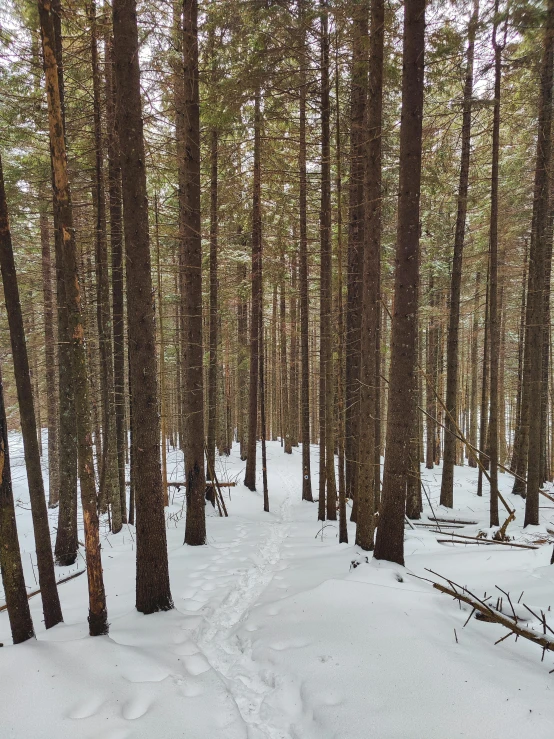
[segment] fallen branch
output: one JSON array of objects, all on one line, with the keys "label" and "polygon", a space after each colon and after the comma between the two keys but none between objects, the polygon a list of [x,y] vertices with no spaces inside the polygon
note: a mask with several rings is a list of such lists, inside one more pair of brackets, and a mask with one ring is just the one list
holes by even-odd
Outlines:
[{"label": "fallen branch", "polygon": [[501,541],[494,539],[487,539],[483,537],[474,537],[453,532],[451,532],[450,536],[464,539],[498,545],[505,546],[510,546],[519,548],[530,549],[539,549],[539,547],[535,545],[524,544],[511,542]]},{"label": "fallen branch", "polygon": [[[59,580],[56,584],[57,586],[67,582],[78,577],[86,572],[86,568],[79,571]],[[27,596],[28,600],[37,595],[41,593],[40,588],[31,592]],[[0,606],[0,612],[7,610],[7,604],[3,604],[5,605]]]},{"label": "fallen branch", "polygon": [[[506,627],[516,638],[520,636],[541,646],[543,651],[554,651],[554,637],[544,633],[540,634],[533,629],[518,625],[518,616],[512,617],[501,613],[480,599],[465,587],[444,578],[449,583],[449,587],[431,580],[414,575],[414,576],[432,583],[433,587],[440,592],[447,594],[460,602],[464,602],[476,611],[484,616],[486,621],[497,623]],[[540,620],[544,629],[549,628],[543,616]],[[428,570],[439,577],[444,577]],[[496,642],[500,644],[501,639]],[[536,618],[538,617],[531,611]]]},{"label": "fallen branch", "polygon": [[433,516],[428,516],[428,520],[434,521],[442,523],[451,523],[461,525],[463,526],[468,525],[476,525],[480,522],[472,520],[468,520],[449,518],[440,518]]}]

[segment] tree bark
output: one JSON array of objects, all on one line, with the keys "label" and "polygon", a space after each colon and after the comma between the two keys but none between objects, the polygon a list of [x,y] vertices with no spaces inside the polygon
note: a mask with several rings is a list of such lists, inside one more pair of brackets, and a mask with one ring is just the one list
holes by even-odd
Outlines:
[{"label": "tree bark", "polygon": [[160,427],[158,413],[158,393],[155,324],[152,284],[143,128],[140,90],[139,49],[135,0],[113,0],[114,52],[118,126],[120,145],[126,262],[130,397],[133,447],[132,461],[136,516],[136,609],[145,614],[173,608],[169,580],[165,522],[160,464]]},{"label": "tree bark", "polygon": [[41,188],[40,212],[41,257],[44,309],[44,337],[46,369],[47,404],[48,448],[49,498],[48,508],[56,508],[59,503],[59,452],[58,419],[59,408],[56,369],[57,364],[56,339],[54,324],[54,302],[52,282],[52,263],[50,245],[50,233],[44,193]]},{"label": "tree bark", "polygon": [[460,305],[463,259],[467,210],[471,140],[471,125],[475,34],[478,22],[479,10],[479,0],[474,0],[473,12],[469,23],[466,71],[463,100],[461,152],[457,212],[451,278],[449,320],[447,343],[446,407],[447,411],[445,420],[446,430],[444,441],[440,503],[448,508],[453,506],[454,467],[456,460],[456,441],[454,423],[457,412]]},{"label": "tree bark", "polygon": [[7,423],[5,410],[2,377],[0,367],[0,540],[2,544],[0,548],[0,568],[11,631],[14,644],[21,643],[35,636],[28,600],[23,571],[17,528],[9,456]]},{"label": "tree bark", "polygon": [[261,154],[260,150],[261,140],[260,92],[256,91],[255,100],[254,143],[253,195],[252,208],[252,289],[250,339],[250,368],[249,383],[247,460],[244,484],[251,490],[256,490],[256,449],[257,431],[259,367],[261,295],[262,287],[262,249],[261,216]]},{"label": "tree bark", "polygon": [[13,251],[1,158],[0,159],[0,264],[6,309],[8,319],[19,410],[23,440],[25,463],[29,488],[39,581],[41,590],[45,625],[47,629],[63,621],[61,607],[57,590],[48,519],[48,514],[42,474],[30,371],[21,305]]},{"label": "tree bark", "polygon": [[210,151],[210,207],[209,300],[209,355],[208,378],[208,413],[207,438],[208,470],[215,470],[215,450],[217,422],[217,388],[218,366],[218,211],[218,132],[214,128],[211,132]]},{"label": "tree bark", "polygon": [[425,0],[406,0],[404,8],[402,111],[400,134],[400,162],[394,308],[391,345],[391,360],[387,438],[383,484],[383,498],[375,546],[375,557],[404,564],[404,521],[407,484],[411,470],[409,464],[411,440],[415,426],[416,398],[416,373],[417,305],[419,274],[419,210],[421,175],[423,94],[424,89]]},{"label": "tree bark", "polygon": [[541,441],[542,352],[543,346],[545,268],[551,256],[546,253],[552,249],[552,240],[548,238],[549,232],[550,174],[551,163],[552,97],[554,42],[554,0],[549,0],[545,28],[541,76],[533,214],[529,268],[527,339],[525,350],[527,374],[524,367],[524,383],[529,385],[529,436],[527,466],[527,493],[524,526],[539,524],[540,457]]},{"label": "tree bark", "polygon": [[380,287],[381,207],[381,158],[384,34],[384,0],[373,0],[371,7],[370,27],[369,93],[367,106],[368,116],[368,139],[366,177],[366,199],[362,307],[360,402],[358,504],[356,534],[356,544],[367,551],[374,549],[376,478],[380,475],[379,456],[374,452],[378,448],[377,421],[377,389],[380,383],[379,318]]},{"label": "tree bark", "polygon": [[95,0],[91,0],[87,6],[90,27],[91,60],[93,87],[93,108],[95,151],[95,177],[94,181],[96,213],[95,238],[97,293],[97,319],[100,353],[100,376],[102,407],[102,465],[100,477],[100,499],[105,499],[111,506],[111,525],[113,533],[118,533],[122,527],[121,495],[119,485],[115,408],[114,375],[111,314],[109,285],[104,176],[104,160],[101,119],[101,100],[100,77],[98,62],[96,6]]},{"label": "tree bark", "polygon": [[356,518],[356,500],[358,463],[359,459],[358,446],[359,413],[361,314],[360,307],[362,292],[364,242],[364,167],[366,143],[366,132],[364,127],[368,82],[368,2],[355,2],[353,11],[352,48],[350,162],[348,254],[348,274],[346,320],[345,446],[346,466],[346,486],[347,496],[354,499],[352,521]]},{"label": "tree bark", "polygon": [[292,449],[290,433],[290,403],[287,350],[286,309],[286,269],[284,252],[282,251],[280,257],[281,276],[280,283],[280,301],[279,305],[280,319],[280,365],[281,387],[281,404],[283,424],[283,436],[284,452],[287,454],[292,454]]},{"label": "tree bark", "polygon": [[310,397],[309,324],[308,258],[307,229],[307,180],[306,157],[306,96],[307,92],[306,73],[307,58],[305,18],[305,0],[299,0],[299,9],[301,29],[300,80],[299,112],[300,118],[299,141],[299,230],[300,234],[299,255],[300,320],[301,388],[300,415],[302,450],[302,500],[312,501],[310,450]]},{"label": "tree bark", "polygon": [[[498,305],[498,190],[500,143],[500,109],[502,45],[497,42],[497,25],[495,20],[493,31],[493,45],[495,53],[495,88],[493,118],[491,183],[491,206],[489,239],[490,263],[489,298],[490,350],[490,410],[489,433],[490,477],[490,526],[499,526],[498,503],[498,417],[499,400],[498,396],[500,333],[500,315]],[[495,11],[498,14],[498,0],[496,0]]]},{"label": "tree bark", "polygon": [[[321,18],[321,198],[320,231],[320,386],[323,390],[321,409],[320,426],[324,429],[323,438],[325,449],[324,457],[325,465],[326,507],[324,514],[328,520],[337,520],[337,498],[335,468],[334,399],[333,337],[332,324],[332,255],[331,232],[331,162],[330,139],[330,100],[328,6],[327,0],[320,0]],[[321,512],[322,502],[321,497],[319,507]],[[320,448],[323,442],[320,438]]]},{"label": "tree bark", "polygon": [[73,382],[74,388],[78,452],[78,468],[85,533],[85,541],[89,595],[89,630],[91,637],[108,633],[107,611],[102,571],[92,445],[92,435],[85,341],[81,309],[81,295],[77,267],[77,256],[70,189],[68,177],[64,130],[54,39],[54,28],[49,0],[39,0],[38,6],[41,26],[44,64],[48,104],[48,115],[54,190],[54,194],[59,220],[60,241],[63,245],[64,269]]},{"label": "tree bark", "polygon": [[125,354],[124,331],[125,322],[124,303],[123,231],[120,151],[116,109],[116,95],[113,56],[113,37],[110,29],[107,33],[105,43],[107,134],[109,207],[111,256],[112,264],[112,295],[114,394],[118,470],[121,505],[121,516],[123,524],[127,522],[125,474],[126,432],[125,391]]},{"label": "tree bark", "polygon": [[[58,565],[69,566],[75,562],[78,552],[77,513],[77,435],[76,429],[74,387],[70,343],[63,249],[59,219],[58,204],[54,196],[53,202],[56,279],[58,339],[59,439],[59,500],[58,523],[55,546],[55,560]],[[62,121],[64,121],[64,85],[60,4],[59,0],[51,2],[53,30],[52,42],[57,65],[58,86]],[[51,160],[52,176],[52,187],[54,191],[54,177],[53,164]]]}]

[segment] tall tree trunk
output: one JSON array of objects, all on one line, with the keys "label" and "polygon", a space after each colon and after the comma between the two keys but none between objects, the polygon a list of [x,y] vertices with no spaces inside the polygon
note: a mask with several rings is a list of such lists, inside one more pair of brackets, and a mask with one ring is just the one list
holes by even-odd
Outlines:
[{"label": "tall tree trunk", "polygon": [[[490,477],[490,526],[499,526],[498,502],[498,416],[499,400],[498,396],[500,333],[500,314],[498,304],[498,190],[500,143],[500,111],[501,77],[502,45],[497,42],[497,25],[495,20],[493,31],[493,45],[495,53],[495,87],[493,117],[491,185],[491,206],[489,244],[490,258],[489,303],[490,345],[490,410],[489,433]],[[498,0],[496,0],[495,14],[498,15]]]},{"label": "tall tree trunk", "polygon": [[435,288],[434,275],[430,271],[429,278],[429,301],[430,315],[427,328],[427,356],[426,407],[427,414],[426,419],[426,469],[433,469],[436,455],[437,407],[436,394],[437,390],[439,328],[436,312],[437,302]]},{"label": "tall tree trunk", "polygon": [[254,149],[252,220],[252,287],[251,310],[250,343],[250,363],[248,417],[248,435],[247,460],[244,484],[251,490],[256,490],[256,449],[257,431],[259,368],[261,295],[262,289],[262,249],[261,216],[261,132],[260,93],[258,89],[255,96]]},{"label": "tall tree trunk", "polygon": [[81,294],[77,268],[77,256],[71,199],[68,176],[64,129],[54,42],[54,27],[49,3],[44,0],[38,0],[41,28],[48,105],[48,114],[54,190],[54,195],[59,219],[58,226],[63,247],[66,298],[68,309],[68,318],[77,432],[78,456],[78,468],[85,533],[85,541],[89,595],[89,631],[92,636],[106,634],[108,630],[107,613],[101,559],[92,444],[92,434],[84,332],[81,311]]},{"label": "tall tree trunk", "polygon": [[345,342],[344,329],[343,288],[343,274],[342,193],[340,104],[339,41],[338,32],[335,53],[335,86],[336,116],[335,126],[336,138],[336,191],[337,213],[337,336],[337,360],[336,364],[337,384],[337,440],[338,462],[339,529],[339,543],[348,543],[346,490],[345,469],[345,437],[344,383],[345,377],[344,368]]},{"label": "tall tree trunk", "polygon": [[[266,426],[266,412],[265,389],[264,371],[265,367],[264,352],[265,338],[263,322],[263,310],[260,310],[259,321],[260,321],[259,328],[260,345],[259,358],[260,405],[261,435],[262,467],[263,494],[264,500],[264,511],[269,513],[269,502],[267,472],[266,435],[267,431]],[[263,294],[260,299],[263,307]]]},{"label": "tall tree trunk", "polygon": [[471,140],[471,122],[473,87],[474,47],[479,11],[479,0],[474,0],[473,13],[469,22],[466,70],[463,105],[461,153],[457,211],[451,279],[449,321],[447,341],[446,414],[445,422],[446,430],[444,437],[443,470],[442,474],[440,503],[448,508],[453,506],[454,467],[456,460],[456,446],[455,425],[457,410],[459,333],[460,313],[460,304],[463,258],[467,210]]},{"label": "tall tree trunk", "polygon": [[158,393],[155,324],[152,283],[142,112],[140,92],[139,48],[135,0],[113,0],[114,53],[118,125],[120,145],[126,262],[130,400],[132,428],[132,461],[136,516],[136,609],[145,614],[173,608],[169,580],[165,522],[160,464],[160,427],[158,413]]},{"label": "tall tree trunk", "polygon": [[479,426],[480,434],[480,442],[478,483],[477,494],[480,498],[482,496],[483,470],[488,468],[489,459],[486,451],[488,435],[488,419],[487,414],[489,395],[489,381],[490,377],[489,370],[490,348],[489,296],[490,292],[490,260],[489,258],[487,269],[486,294],[485,305],[484,328],[482,372],[481,402],[480,403],[480,422]]},{"label": "tall tree trunk", "polygon": [[546,253],[552,249],[552,242],[549,238],[549,209],[551,153],[553,60],[554,54],[554,0],[549,0],[545,29],[541,75],[533,215],[529,269],[527,337],[525,351],[527,374],[524,367],[524,382],[529,386],[529,436],[527,466],[527,493],[524,525],[537,525],[539,521],[540,459],[541,433],[541,392],[544,308],[545,268],[551,256]]},{"label": "tall tree trunk", "polygon": [[104,178],[104,161],[101,118],[101,100],[100,75],[98,63],[96,5],[95,0],[91,0],[87,6],[90,26],[92,79],[93,83],[93,108],[95,151],[95,178],[94,182],[96,210],[95,238],[97,293],[97,319],[100,353],[103,446],[102,451],[102,466],[100,478],[100,497],[105,499],[111,506],[111,524],[113,533],[118,533],[122,527],[121,495],[119,485],[115,408],[112,332],[108,264]]},{"label": "tall tree trunk", "polygon": [[358,449],[360,370],[361,310],[364,243],[364,169],[367,136],[364,125],[368,84],[368,2],[356,2],[353,11],[352,48],[350,162],[348,260],[348,286],[346,316],[346,346],[345,427],[346,483],[347,496],[354,499],[352,521],[356,518],[356,506],[357,477],[359,457]]},{"label": "tall tree trunk", "polygon": [[280,285],[280,302],[279,306],[280,312],[280,369],[282,392],[281,403],[283,423],[283,434],[284,452],[288,454],[292,454],[292,450],[290,432],[290,406],[288,362],[287,354],[286,305],[286,269],[284,252],[282,251],[280,257],[281,276]]},{"label": "tall tree trunk", "polygon": [[203,545],[206,540],[205,505],[204,434],[202,308],[202,270],[200,191],[200,126],[198,52],[198,0],[184,0],[183,7],[184,103],[183,107],[185,124],[183,154],[180,159],[184,187],[180,201],[180,213],[182,232],[182,292],[185,347],[184,364],[185,462],[187,489],[187,511],[185,543],[192,545]]},{"label": "tall tree trunk", "polygon": [[299,144],[299,228],[300,235],[299,258],[300,316],[301,392],[301,420],[302,462],[302,500],[313,501],[311,482],[310,447],[310,393],[309,328],[308,254],[307,233],[307,180],[306,157],[306,96],[307,92],[306,71],[307,60],[305,0],[299,0],[299,9],[301,29],[300,82],[299,113],[300,117]]},{"label": "tall tree trunk", "polygon": [[[59,407],[59,506],[55,550],[56,563],[62,566],[69,566],[75,562],[78,552],[77,513],[77,436],[75,414],[74,381],[73,383],[67,299],[65,284],[64,253],[59,222],[58,202],[54,196],[53,200],[56,279],[58,338],[58,385]],[[64,119],[64,86],[60,2],[53,0],[52,7],[53,36],[51,40],[55,53],[62,122]],[[53,162],[51,160],[52,184],[54,180]]]},{"label": "tall tree trunk", "polygon": [[297,318],[297,261],[296,244],[291,261],[291,279],[290,306],[290,323],[291,327],[290,350],[290,361],[289,394],[290,401],[289,418],[290,442],[292,447],[298,447],[298,409],[299,405],[298,400],[298,363]]},{"label": "tall tree trunk", "polygon": [[41,187],[40,213],[41,257],[44,310],[44,337],[46,370],[47,406],[48,448],[49,499],[48,508],[56,508],[59,503],[59,449],[58,426],[58,392],[56,372],[57,361],[56,342],[56,336],[54,326],[54,303],[52,281],[52,265],[50,245],[50,234],[46,204],[46,200]]},{"label": "tall tree trunk", "polygon": [[325,447],[326,516],[328,520],[337,520],[337,497],[335,472],[334,395],[333,341],[332,318],[332,253],[331,230],[331,162],[330,139],[330,97],[328,7],[328,0],[320,0],[321,16],[321,201],[320,224],[321,273],[320,288],[320,358],[321,386],[323,390],[323,402],[322,408]]},{"label": "tall tree trunk", "polygon": [[[480,281],[481,275],[477,271],[476,278],[475,294],[473,311],[473,320],[471,342],[471,382],[469,410],[470,414],[469,440],[471,445],[476,449],[478,442],[477,436],[478,418],[478,350],[479,316]],[[470,467],[477,467],[477,458],[474,452],[470,450],[468,463]]]},{"label": "tall tree trunk", "polygon": [[117,455],[121,513],[122,522],[127,523],[125,473],[126,433],[125,392],[125,356],[124,333],[125,322],[124,307],[123,227],[121,173],[118,126],[115,107],[116,95],[113,56],[113,40],[111,26],[106,34],[105,45],[106,55],[105,60],[107,129],[108,175],[111,259],[112,263],[112,292],[114,391]]},{"label": "tall tree trunk", "polygon": [[419,274],[419,209],[421,176],[423,92],[424,88],[425,10],[425,0],[406,0],[404,7],[402,100],[402,113],[400,133],[400,161],[394,307],[391,347],[391,360],[387,438],[383,484],[383,498],[375,546],[375,557],[404,564],[404,521],[407,484],[411,470],[408,463],[415,422],[417,381],[415,377],[417,365],[416,345],[417,333],[417,305]]},{"label": "tall tree trunk", "polygon": [[207,442],[208,470],[215,470],[215,450],[217,422],[218,329],[218,132],[214,128],[211,132],[210,149],[210,208],[209,299],[209,356],[208,379],[208,404]]},{"label": "tall tree trunk", "polygon": [[166,431],[167,427],[166,369],[165,364],[165,346],[163,300],[162,283],[160,239],[159,228],[159,208],[157,191],[154,195],[155,236],[156,248],[157,283],[157,296],[159,327],[159,368],[160,379],[159,383],[160,393],[160,420],[161,442],[162,487],[164,506],[169,506],[167,467],[167,452],[166,443],[167,435]]},{"label": "tall tree trunk", "polygon": [[238,289],[237,321],[238,369],[237,376],[239,405],[238,406],[238,439],[240,446],[240,459],[244,461],[246,457],[247,425],[246,415],[248,375],[248,351],[247,347],[248,325],[248,303],[244,297],[245,283],[247,275],[246,265],[242,262],[238,262],[237,267]]},{"label": "tall tree trunk", "polygon": [[366,214],[364,248],[362,312],[359,451],[358,504],[356,534],[356,544],[365,550],[373,550],[375,527],[375,480],[380,475],[379,458],[374,449],[378,444],[377,425],[377,389],[380,383],[379,328],[381,224],[381,157],[384,32],[384,0],[372,0],[370,20],[370,46],[368,114],[368,139],[366,177]]},{"label": "tall tree trunk", "polygon": [[0,264],[6,309],[8,319],[19,410],[30,499],[36,552],[45,626],[49,628],[63,621],[62,613],[57,589],[48,520],[48,514],[42,474],[28,355],[12,243],[1,159],[0,160]]},{"label": "tall tree trunk", "polygon": [[29,606],[23,571],[17,528],[11,476],[8,442],[8,433],[1,370],[0,366],[0,540],[2,544],[0,548],[0,567],[4,592],[12,636],[14,645],[35,637],[34,629]]}]

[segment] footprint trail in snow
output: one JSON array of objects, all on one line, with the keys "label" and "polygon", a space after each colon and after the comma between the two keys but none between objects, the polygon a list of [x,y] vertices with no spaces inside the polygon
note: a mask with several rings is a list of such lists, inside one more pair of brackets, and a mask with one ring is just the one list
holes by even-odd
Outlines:
[{"label": "footprint trail in snow", "polygon": [[251,646],[236,633],[236,627],[247,619],[251,609],[272,579],[281,556],[282,544],[289,534],[290,524],[291,489],[287,479],[283,477],[286,489],[285,497],[279,508],[279,518],[268,523],[266,531],[257,552],[257,562],[250,568],[242,573],[235,588],[206,619],[197,636],[197,642],[213,669],[221,676],[236,704],[247,727],[248,739],[295,739],[295,735],[291,734],[285,717],[266,704],[266,699],[274,690],[280,678],[272,670],[261,667],[253,660]]}]

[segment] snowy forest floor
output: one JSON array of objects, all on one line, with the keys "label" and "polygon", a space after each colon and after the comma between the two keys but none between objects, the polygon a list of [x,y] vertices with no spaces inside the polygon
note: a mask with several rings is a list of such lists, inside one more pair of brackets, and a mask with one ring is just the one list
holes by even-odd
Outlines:
[{"label": "snowy forest floor", "polygon": [[[88,638],[86,577],[80,577],[59,586],[65,623],[45,632],[39,595],[30,601],[38,640],[12,647],[6,611],[0,617],[0,735],[4,739],[208,739],[443,739],[447,737],[552,739],[554,722],[554,659],[547,653],[543,663],[539,646],[513,638],[494,645],[506,632],[502,627],[473,619],[463,628],[470,611],[407,573],[425,575],[429,567],[482,595],[497,585],[545,612],[554,601],[554,566],[550,567],[551,543],[532,551],[492,546],[438,544],[436,532],[406,529],[406,568],[368,559],[354,544],[338,545],[338,527],[332,522],[322,528],[315,505],[301,501],[301,452],[284,455],[278,442],[268,443],[268,473],[271,514],[264,513],[260,479],[258,493],[242,486],[244,464],[234,448],[232,456],[218,461],[220,479],[237,479],[238,486],[224,492],[230,518],[219,518],[208,504],[208,546],[195,548],[184,546],[183,491],[176,491],[167,513],[170,573],[175,610],[145,617],[134,610],[134,528],[127,526],[114,537],[103,522],[103,561],[110,625],[109,637]],[[18,527],[28,589],[36,590],[32,525],[19,435],[10,435]],[[488,527],[488,487],[483,498],[476,497],[477,475],[474,469],[456,467],[454,515],[480,522],[460,531],[471,536]],[[554,505],[541,498],[541,526],[522,531],[524,501],[509,494],[513,478],[501,474],[500,487],[518,513],[508,532],[520,542],[541,538],[554,515]],[[422,471],[436,513],[454,514],[438,506],[441,468]],[[182,464],[172,452],[169,461],[170,478],[183,479]],[[57,568],[60,580],[85,565],[83,556],[73,568]],[[49,512],[53,535],[58,512]],[[317,447],[313,448],[313,469],[317,470]],[[349,524],[350,542],[354,542],[354,524]],[[431,511],[426,501],[422,523]]]}]

